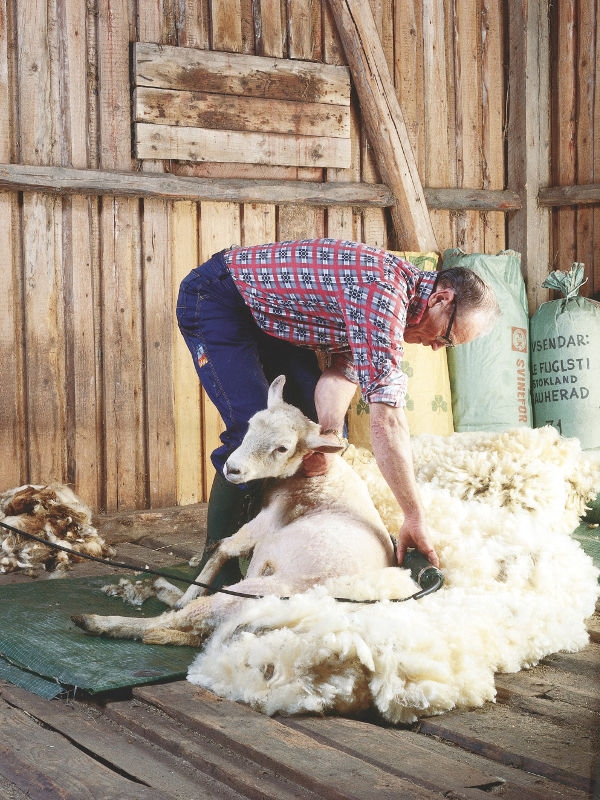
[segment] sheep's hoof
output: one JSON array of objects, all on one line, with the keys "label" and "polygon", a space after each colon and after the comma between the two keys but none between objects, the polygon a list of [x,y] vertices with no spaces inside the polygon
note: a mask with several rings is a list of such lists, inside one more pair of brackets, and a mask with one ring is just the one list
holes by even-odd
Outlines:
[{"label": "sheep's hoof", "polygon": [[81,614],[79,615],[72,615],[71,620],[74,624],[83,630],[89,632],[93,630],[90,625],[91,621],[91,615],[85,615]]}]

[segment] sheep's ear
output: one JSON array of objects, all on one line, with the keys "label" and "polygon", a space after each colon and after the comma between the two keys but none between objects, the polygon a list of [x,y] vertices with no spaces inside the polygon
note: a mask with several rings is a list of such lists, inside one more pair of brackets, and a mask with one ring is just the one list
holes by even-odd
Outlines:
[{"label": "sheep's ear", "polygon": [[269,388],[268,395],[267,407],[270,408],[273,406],[283,402],[283,390],[286,379],[285,375],[280,375],[274,379]]},{"label": "sheep's ear", "polygon": [[317,452],[328,453],[338,453],[344,451],[347,446],[344,444],[331,442],[331,440],[318,434],[309,434],[306,439],[306,444],[309,449]]}]

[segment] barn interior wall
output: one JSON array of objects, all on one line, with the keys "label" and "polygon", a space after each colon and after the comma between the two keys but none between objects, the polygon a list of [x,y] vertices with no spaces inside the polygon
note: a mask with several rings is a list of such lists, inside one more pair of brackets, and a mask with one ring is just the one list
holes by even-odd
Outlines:
[{"label": "barn interior wall", "polygon": [[[556,186],[600,184],[600,137],[597,133],[600,126],[600,84],[598,79],[600,60],[600,3],[595,0],[566,0],[550,4],[551,45],[553,54],[551,76],[552,141],[551,183]],[[600,300],[600,202],[554,208],[552,216],[551,247],[549,258],[549,269],[568,270],[573,262],[584,262],[587,282],[581,294]]]},{"label": "barn interior wall", "polygon": [[[46,191],[0,191],[1,264],[5,290],[0,294],[2,392],[0,396],[1,444],[0,491],[24,483],[67,482],[95,511],[157,507],[205,501],[213,478],[209,456],[221,431],[220,419],[200,388],[174,319],[177,286],[188,271],[216,251],[230,245],[327,235],[390,246],[389,215],[380,208],[209,202],[78,194],[75,187],[69,194]],[[347,169],[333,169],[136,160],[132,154],[131,44],[137,41],[337,64],[347,63],[326,0],[48,0],[42,5],[23,0],[0,0],[0,163],[171,174],[211,178],[380,182],[377,166],[365,134],[356,97],[352,107],[352,165]],[[499,0],[369,0],[424,186],[506,189],[506,3]],[[494,253],[506,247],[506,215],[500,211],[435,211],[431,215],[440,252],[449,247]],[[562,266],[576,258],[600,265],[592,228],[598,210],[566,210],[553,217],[553,259]],[[583,60],[581,30],[574,72],[561,71],[558,93],[566,80],[576,85],[581,109],[584,90],[576,73]],[[582,153],[575,176],[555,166],[556,181],[592,175]],[[567,147],[583,149],[594,123],[589,131],[571,135]],[[595,7],[592,0],[581,0],[575,8]]]}]

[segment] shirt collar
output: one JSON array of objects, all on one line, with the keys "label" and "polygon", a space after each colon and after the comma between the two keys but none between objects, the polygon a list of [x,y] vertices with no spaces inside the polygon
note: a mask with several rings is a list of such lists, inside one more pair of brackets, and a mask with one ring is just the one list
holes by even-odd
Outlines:
[{"label": "shirt collar", "polygon": [[415,324],[420,321],[427,307],[427,302],[429,298],[434,290],[436,281],[439,273],[435,271],[420,271],[414,288],[413,295],[409,302],[407,312],[407,323]]}]

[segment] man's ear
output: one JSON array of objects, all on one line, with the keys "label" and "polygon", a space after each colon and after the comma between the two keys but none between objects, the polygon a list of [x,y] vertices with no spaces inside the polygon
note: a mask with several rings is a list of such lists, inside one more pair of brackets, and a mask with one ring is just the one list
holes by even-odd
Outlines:
[{"label": "man's ear", "polygon": [[448,305],[453,301],[455,294],[454,289],[447,287],[449,288],[440,288],[433,292],[428,299],[428,307],[432,307],[439,304]]}]

